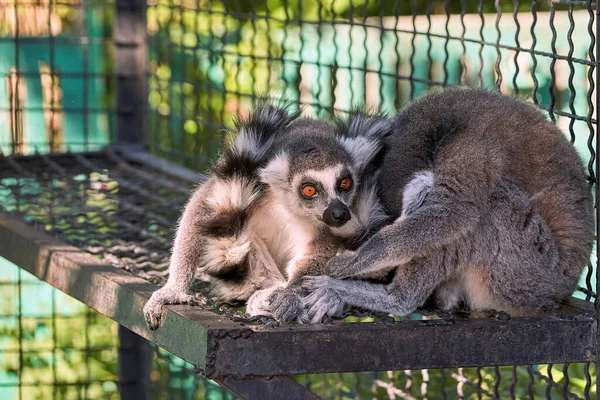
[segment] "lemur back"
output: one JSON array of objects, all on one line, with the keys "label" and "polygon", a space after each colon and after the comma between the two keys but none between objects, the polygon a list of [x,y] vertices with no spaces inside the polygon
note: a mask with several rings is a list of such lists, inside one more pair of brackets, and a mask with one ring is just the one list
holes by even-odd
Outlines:
[{"label": "lemur back", "polygon": [[[481,89],[457,88],[432,92],[423,96],[400,111],[395,120],[393,131],[385,140],[385,154],[379,174],[380,197],[387,212],[396,220],[375,233],[352,255],[331,259],[327,267],[327,277],[305,279],[303,288],[311,293],[304,302],[310,320],[316,322],[336,311],[345,303],[369,309],[401,315],[412,313],[433,296],[438,306],[450,310],[462,304],[475,311],[496,310],[519,314],[536,313],[556,306],[574,291],[592,250],[594,238],[594,220],[593,201],[582,162],[564,134],[533,105],[513,97]],[[431,187],[415,210],[402,217],[407,192],[418,177],[429,176]],[[359,275],[389,268],[396,269],[392,280],[386,285],[348,279]]]}]

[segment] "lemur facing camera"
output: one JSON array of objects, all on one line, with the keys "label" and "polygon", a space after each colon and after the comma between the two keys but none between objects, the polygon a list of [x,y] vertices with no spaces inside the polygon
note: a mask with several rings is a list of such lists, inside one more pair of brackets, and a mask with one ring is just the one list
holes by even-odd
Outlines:
[{"label": "lemur facing camera", "polygon": [[[303,301],[312,322],[319,322],[325,316],[337,313],[344,304],[400,315],[412,313],[431,296],[442,309],[452,309],[462,302],[475,311],[495,310],[518,314],[533,313],[554,307],[573,292],[591,253],[594,236],[593,202],[582,163],[573,147],[566,138],[535,106],[512,97],[480,89],[457,88],[428,94],[409,105],[397,115],[391,134],[385,140],[385,152],[378,176],[382,205],[395,221],[379,230],[354,252],[330,259],[325,276],[305,278],[302,283],[304,289],[312,292]],[[430,187],[419,207],[407,215],[401,216],[407,188],[415,179],[429,181]],[[388,269],[395,270],[393,278],[385,285],[347,278]]]},{"label": "lemur facing camera", "polygon": [[379,228],[387,218],[378,200],[371,164],[381,148],[384,135],[390,132],[391,121],[383,117],[354,114],[347,120],[333,124],[298,118],[298,114],[288,112],[287,108],[266,104],[256,108],[247,120],[237,124],[237,136],[215,164],[208,179],[197,188],[186,205],[176,233],[167,284],[153,294],[144,308],[144,314],[150,329],[160,326],[163,304],[194,304],[194,296],[189,293],[190,286],[197,273],[209,277],[214,295],[223,300],[246,300],[256,293],[248,302],[247,311],[251,314],[272,314],[279,319],[290,320],[298,318],[302,308],[299,295],[292,290],[302,276],[323,274],[326,262],[340,250],[356,248],[368,234]]}]

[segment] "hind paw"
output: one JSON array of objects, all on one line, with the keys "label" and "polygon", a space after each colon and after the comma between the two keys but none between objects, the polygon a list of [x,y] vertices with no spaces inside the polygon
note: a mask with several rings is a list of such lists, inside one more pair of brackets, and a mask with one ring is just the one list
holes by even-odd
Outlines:
[{"label": "hind paw", "polygon": [[247,300],[246,309],[246,313],[251,316],[272,316],[270,308],[269,299],[276,287],[259,290],[253,293],[251,297]]}]

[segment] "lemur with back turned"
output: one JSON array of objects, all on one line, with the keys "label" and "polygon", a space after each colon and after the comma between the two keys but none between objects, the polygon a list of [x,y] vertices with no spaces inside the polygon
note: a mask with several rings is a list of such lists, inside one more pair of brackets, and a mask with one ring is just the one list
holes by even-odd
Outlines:
[{"label": "lemur with back turned", "polygon": [[[474,311],[496,310],[519,314],[532,313],[554,307],[573,292],[591,253],[594,237],[593,201],[581,160],[564,135],[533,105],[509,96],[480,89],[456,88],[427,94],[401,110],[395,120],[391,134],[385,140],[385,152],[377,181],[383,206],[395,221],[379,230],[355,251],[330,259],[325,276],[304,278],[302,287],[312,293],[302,301],[312,322],[318,322],[326,315],[336,314],[344,304],[400,315],[412,313],[430,297],[443,309],[452,309],[462,302]],[[423,200],[415,210],[402,217],[403,201],[416,179],[430,188],[422,192]],[[393,278],[385,285],[354,279],[358,275],[393,270]]]},{"label": "lemur with back turned", "polygon": [[282,321],[298,319],[302,310],[301,298],[294,289],[302,276],[323,274],[326,262],[340,250],[356,248],[366,236],[381,226],[386,219],[377,196],[370,163],[380,151],[384,135],[390,132],[390,122],[387,118],[355,113],[346,121],[339,121],[335,124],[300,118],[285,107],[266,104],[256,108],[246,121],[239,122],[236,127],[237,135],[232,145],[227,148],[213,167],[209,178],[197,188],[186,205],[176,232],[167,284],[154,293],[144,308],[144,314],[150,329],[160,326],[163,304],[194,304],[195,298],[189,292],[192,281],[198,272],[210,280],[214,294],[222,300],[248,300],[247,312],[251,314],[271,314]]}]

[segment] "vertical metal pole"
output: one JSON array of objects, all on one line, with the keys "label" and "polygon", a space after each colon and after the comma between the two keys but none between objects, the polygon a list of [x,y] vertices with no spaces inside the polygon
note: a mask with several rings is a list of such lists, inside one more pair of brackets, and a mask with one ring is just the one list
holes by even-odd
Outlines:
[{"label": "vertical metal pole", "polygon": [[119,337],[120,341],[119,350],[119,365],[120,397],[124,400],[146,400],[151,398],[150,389],[151,354],[149,342],[123,326],[119,326]]},{"label": "vertical metal pole", "polygon": [[148,94],[146,69],[148,57],[146,34],[146,0],[116,0],[116,12],[114,34],[114,40],[116,48],[115,69],[117,80],[117,144],[133,144],[145,146],[148,144],[147,104]]},{"label": "vertical metal pole", "polygon": [[[595,42],[596,46],[595,55],[595,97],[596,101],[595,108],[595,116],[596,120],[595,129],[595,193],[596,197],[595,201],[596,209],[596,252],[600,251],[600,239],[599,235],[600,213],[598,209],[598,205],[600,200],[600,161],[598,153],[600,149],[600,65],[600,25],[599,21],[600,15],[600,8],[597,0],[596,5],[595,28]],[[596,365],[596,388],[600,383],[600,365],[598,362],[598,356],[600,349],[600,328],[599,324],[600,318],[600,266],[597,259],[596,266],[596,298],[594,302],[595,307],[596,329],[595,347]],[[591,2],[588,0],[588,7],[591,7]]]}]

